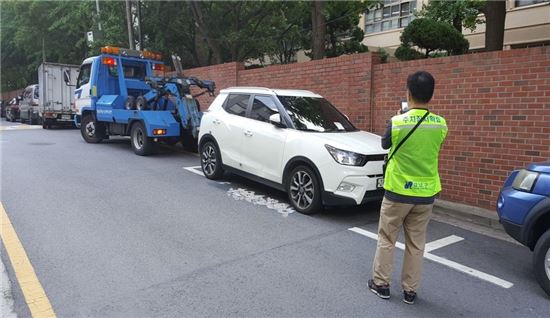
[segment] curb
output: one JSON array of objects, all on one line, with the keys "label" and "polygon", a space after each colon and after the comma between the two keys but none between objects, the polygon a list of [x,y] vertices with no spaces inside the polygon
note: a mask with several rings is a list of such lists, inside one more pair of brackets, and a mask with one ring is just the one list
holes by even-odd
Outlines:
[{"label": "curb", "polygon": [[489,228],[497,230],[504,231],[502,226],[499,221],[497,213],[493,211],[477,207],[436,199],[434,206],[434,213],[438,214],[441,216],[456,219],[463,221],[472,223]]}]

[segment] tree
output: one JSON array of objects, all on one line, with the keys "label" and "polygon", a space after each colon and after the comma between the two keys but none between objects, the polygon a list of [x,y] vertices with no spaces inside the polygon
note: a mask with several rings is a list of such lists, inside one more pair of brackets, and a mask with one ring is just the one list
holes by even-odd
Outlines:
[{"label": "tree", "polygon": [[426,58],[430,57],[430,53],[437,51],[446,51],[448,55],[456,55],[466,53],[469,47],[469,44],[462,34],[445,22],[440,22],[429,19],[421,18],[412,21],[404,30],[401,36],[402,48],[400,54],[405,55],[410,57],[410,51],[405,51],[407,48],[410,49],[415,46],[423,50]]},{"label": "tree", "polygon": [[486,4],[480,11],[484,13],[487,23],[486,22],[485,43],[485,51],[493,51],[502,50],[504,41],[504,35],[506,12],[506,3],[503,1],[487,1]]},{"label": "tree", "polygon": [[[451,0],[447,1],[433,0],[419,13],[419,16],[449,23],[453,25],[458,31],[462,32],[462,26],[472,31],[475,30],[477,24],[486,22],[485,43],[485,51],[502,50],[503,46],[506,11],[506,1],[500,0]],[[479,14],[484,14],[484,19],[479,17]]]},{"label": "tree", "polygon": [[452,25],[457,31],[461,32],[463,31],[463,27],[472,31],[476,29],[477,24],[483,23],[485,22],[483,18],[478,17],[482,9],[486,4],[486,0],[449,0],[445,1],[437,0],[428,1],[428,5],[423,5],[423,9],[419,12],[418,16],[439,21],[446,22]]},{"label": "tree", "polygon": [[311,40],[311,58],[315,60],[324,58],[325,52],[325,43],[326,25],[326,21],[323,10],[325,6],[325,1],[312,1],[311,4],[312,35]]}]

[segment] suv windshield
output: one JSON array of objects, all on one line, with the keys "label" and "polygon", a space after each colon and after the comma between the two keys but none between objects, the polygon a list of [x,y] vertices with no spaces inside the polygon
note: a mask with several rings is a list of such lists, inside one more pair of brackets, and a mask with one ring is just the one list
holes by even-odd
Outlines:
[{"label": "suv windshield", "polygon": [[320,132],[348,132],[357,130],[349,120],[324,98],[320,98],[296,96],[278,96],[278,97],[298,130]]}]

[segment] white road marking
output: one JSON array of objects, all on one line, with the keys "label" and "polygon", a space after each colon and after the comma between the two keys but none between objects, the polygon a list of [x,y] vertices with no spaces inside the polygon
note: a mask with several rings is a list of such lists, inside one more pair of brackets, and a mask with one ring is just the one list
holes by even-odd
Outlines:
[{"label": "white road marking", "polygon": [[[506,289],[511,288],[514,284],[512,283],[494,276],[477,270],[453,261],[446,259],[446,258],[434,255],[425,251],[424,257],[430,260],[441,264],[474,277],[478,278]],[[368,237],[375,240],[378,240],[378,235],[360,228],[355,227],[349,229],[349,230],[361,235]],[[403,250],[405,247],[403,243],[397,242],[396,247]]]},{"label": "white road marking", "polygon": [[196,174],[204,177],[204,173],[200,170],[198,169],[201,169],[201,166],[194,166],[190,167],[182,167],[186,170]]},{"label": "white road marking", "polygon": [[253,191],[251,191],[241,188],[233,189],[235,188],[231,188],[227,191],[227,195],[238,201],[242,200],[258,205],[265,206],[269,209],[275,210],[283,215],[283,217],[287,217],[290,214],[296,211],[288,204],[269,197],[263,195],[257,194]]},{"label": "white road marking", "polygon": [[430,252],[437,249],[444,247],[448,245],[462,241],[464,238],[454,235],[453,235],[434,241],[430,242],[425,245],[425,252]]},{"label": "white road marking", "polygon": [[[290,214],[296,211],[288,204],[266,196],[241,188],[233,189],[235,188],[231,188],[227,191],[227,195],[235,200],[239,201],[241,200],[249,202],[255,205],[265,206],[269,209],[275,210],[279,213],[286,217]],[[192,166],[188,167],[183,167],[183,169],[198,175],[204,176],[200,166]],[[218,182],[218,184],[226,184],[230,185],[231,182]]]}]

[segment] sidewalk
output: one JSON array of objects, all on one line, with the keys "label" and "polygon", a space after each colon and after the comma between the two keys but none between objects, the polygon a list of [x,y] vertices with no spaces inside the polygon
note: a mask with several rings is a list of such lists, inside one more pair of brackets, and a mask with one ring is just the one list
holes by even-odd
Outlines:
[{"label": "sidewalk", "polygon": [[455,203],[437,199],[434,205],[433,214],[433,220],[449,224],[495,238],[509,242],[514,243],[519,245],[519,243],[509,236],[504,230],[499,221],[496,211],[489,210],[467,205]]},{"label": "sidewalk", "polygon": [[1,293],[0,298],[0,317],[5,318],[15,318],[17,317],[14,311],[14,304],[12,296],[11,287],[11,283],[9,279],[4,265],[0,259],[0,289]]}]

